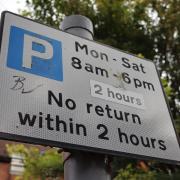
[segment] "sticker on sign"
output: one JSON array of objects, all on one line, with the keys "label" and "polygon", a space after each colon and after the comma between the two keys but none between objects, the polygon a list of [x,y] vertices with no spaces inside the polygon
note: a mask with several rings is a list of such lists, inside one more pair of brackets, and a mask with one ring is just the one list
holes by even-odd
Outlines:
[{"label": "sticker on sign", "polygon": [[144,100],[142,95],[140,94],[125,90],[114,87],[110,85],[92,80],[90,80],[91,90],[91,94],[94,98],[95,97],[110,101],[125,105],[138,108],[141,109],[145,109]]},{"label": "sticker on sign", "polygon": [[4,139],[33,143],[52,146],[117,155],[121,155],[151,159],[156,159],[167,162],[176,163],[180,163],[180,152],[178,139],[166,101],[156,68],[153,62],[149,61],[104,45],[66,33],[12,13],[8,12],[3,12],[1,22],[1,30],[0,79],[1,83],[0,96],[0,112],[1,116],[0,125],[0,137]]}]

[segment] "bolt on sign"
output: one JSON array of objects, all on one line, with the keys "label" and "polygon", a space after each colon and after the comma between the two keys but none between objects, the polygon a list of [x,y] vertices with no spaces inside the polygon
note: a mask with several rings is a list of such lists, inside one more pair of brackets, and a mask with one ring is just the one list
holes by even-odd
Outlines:
[{"label": "bolt on sign", "polygon": [[180,150],[177,137],[169,110],[156,68],[153,62],[138,57],[98,43],[72,35],[9,12],[3,12],[1,22],[1,34],[0,75],[1,88],[0,91],[0,137],[6,139],[39,144],[74,149],[117,155],[124,155],[135,157],[150,159],[157,159],[168,162],[176,163],[180,162]]}]

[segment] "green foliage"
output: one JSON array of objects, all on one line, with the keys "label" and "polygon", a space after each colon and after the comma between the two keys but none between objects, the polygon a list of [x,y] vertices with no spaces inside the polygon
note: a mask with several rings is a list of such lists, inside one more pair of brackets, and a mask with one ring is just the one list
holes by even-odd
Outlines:
[{"label": "green foliage", "polygon": [[162,77],[161,81],[164,88],[164,90],[168,98],[169,96],[169,99],[172,93],[172,88],[171,88],[169,84],[168,86],[168,82],[167,79],[163,78]]},{"label": "green foliage", "polygon": [[180,178],[180,174],[179,172],[173,173],[175,174],[169,173],[160,172],[153,170],[144,171],[135,167],[134,168],[132,164],[128,164],[125,168],[122,168],[118,171],[118,175],[113,179],[116,180],[161,180],[159,179],[166,180],[177,180]]},{"label": "green foliage", "polygon": [[154,180],[155,178],[156,173],[153,171],[149,171],[145,172],[139,169],[133,168],[131,164],[128,164],[126,168],[124,169],[119,170],[118,174],[115,178],[114,180]]},{"label": "green foliage", "polygon": [[[98,18],[95,24],[95,34],[97,39],[105,43],[123,50],[131,52],[135,54],[139,54],[139,53],[143,54],[147,58],[153,59],[153,51],[149,51],[149,49],[153,49],[153,43],[152,39],[148,37],[149,32],[142,23],[146,21],[149,25],[150,19],[146,13],[146,6],[139,1],[115,0],[117,1],[107,0],[96,0],[97,12],[96,14]],[[143,46],[145,42],[146,46]],[[149,26],[147,24],[147,29]]]},{"label": "green foliage", "polygon": [[93,17],[94,10],[93,1],[89,0],[43,0],[26,0],[29,11],[23,11],[23,15],[30,17],[45,24],[47,24],[51,26],[58,27],[60,23],[64,17],[72,14],[78,14],[85,15],[91,17]]},{"label": "green foliage", "polygon": [[152,33],[151,35],[154,40],[154,48],[156,52],[154,59],[159,65],[159,69],[161,73],[164,73],[169,84],[172,90],[172,92],[169,97],[170,103],[171,111],[173,115],[174,119],[178,119],[180,115],[180,109],[177,102],[178,100],[180,104],[180,89],[179,91],[180,83],[180,70],[179,72],[180,66],[180,21],[179,23],[180,16],[180,0],[168,0],[164,1],[160,0],[153,1],[155,0],[150,0],[149,3],[151,7],[153,12],[157,14],[156,22],[157,23],[152,26]]},{"label": "green foliage", "polygon": [[[179,119],[177,119],[175,120],[176,130],[177,130],[177,132],[180,134],[180,116],[179,116]],[[179,105],[180,106],[180,105]],[[180,108],[180,107],[179,108]]]},{"label": "green foliage", "polygon": [[28,154],[28,149],[22,144],[13,144],[15,145],[11,144],[6,144],[6,149],[9,155],[11,156],[13,154],[19,154],[25,156],[29,155]]},{"label": "green foliage", "polygon": [[39,149],[35,147],[30,147],[28,148],[23,145],[24,144],[8,145],[7,143],[7,151],[10,155],[15,154],[19,154],[24,157],[25,173],[24,171],[23,178],[28,180],[29,179],[31,178],[36,179],[41,178],[42,180],[46,178],[46,177],[50,177],[52,178],[57,177],[62,174],[63,174],[63,164],[61,155],[56,151],[58,150],[52,149],[47,150],[43,153],[41,153]]}]

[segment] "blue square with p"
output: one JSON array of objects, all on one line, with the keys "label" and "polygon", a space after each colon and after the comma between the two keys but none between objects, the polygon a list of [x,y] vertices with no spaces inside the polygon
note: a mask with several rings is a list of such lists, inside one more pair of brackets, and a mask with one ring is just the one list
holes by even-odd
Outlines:
[{"label": "blue square with p", "polygon": [[62,42],[57,40],[28,31],[18,27],[12,26],[11,25],[10,31],[9,44],[8,49],[7,62],[7,66],[14,69],[29,73],[36,75],[45,77],[51,79],[57,80],[59,81],[63,81],[63,73],[62,50]]}]

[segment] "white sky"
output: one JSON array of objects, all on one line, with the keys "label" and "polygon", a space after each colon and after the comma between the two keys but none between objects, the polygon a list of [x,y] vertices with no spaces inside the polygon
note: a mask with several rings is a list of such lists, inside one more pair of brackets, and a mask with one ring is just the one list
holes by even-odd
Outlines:
[{"label": "white sky", "polygon": [[18,10],[21,9],[23,9],[25,6],[25,1],[27,0],[0,0],[0,13],[5,10],[7,10],[18,14]]}]

